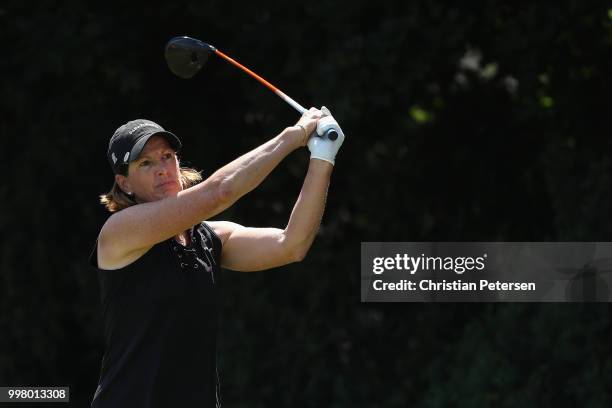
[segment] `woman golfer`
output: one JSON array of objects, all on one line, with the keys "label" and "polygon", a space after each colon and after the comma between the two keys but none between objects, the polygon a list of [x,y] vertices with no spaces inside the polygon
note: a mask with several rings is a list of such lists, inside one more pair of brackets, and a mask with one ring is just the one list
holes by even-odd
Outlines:
[{"label": "woman golfer", "polygon": [[[105,348],[98,385],[91,407],[220,407],[219,388],[215,357],[218,301],[217,284],[220,267],[240,271],[258,271],[302,260],[313,242],[322,217],[326,195],[335,157],[344,137],[339,127],[337,140],[320,137],[322,126],[338,126],[327,110],[310,108],[294,126],[288,127],[277,136],[221,168],[201,183],[199,172],[181,166],[176,154],[182,142],[173,134],[147,119],[131,121],[118,128],[109,142],[108,158],[116,177],[111,192],[102,196],[102,202],[112,214],[102,227],[89,260],[98,271],[105,328]],[[226,209],[259,184],[292,151],[308,144],[311,155],[308,171],[300,193],[285,229],[247,227],[228,221],[205,221]]]}]

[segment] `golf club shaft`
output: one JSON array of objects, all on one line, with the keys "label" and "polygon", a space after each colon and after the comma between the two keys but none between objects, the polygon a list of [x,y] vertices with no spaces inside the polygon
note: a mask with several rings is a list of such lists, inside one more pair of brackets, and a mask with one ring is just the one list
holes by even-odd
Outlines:
[{"label": "golf club shaft", "polygon": [[219,56],[245,72],[249,75],[256,79],[265,86],[276,94],[295,109],[302,114],[307,110],[294,100],[270,83],[249,69],[233,59],[223,53],[217,49],[215,49],[215,53]]}]

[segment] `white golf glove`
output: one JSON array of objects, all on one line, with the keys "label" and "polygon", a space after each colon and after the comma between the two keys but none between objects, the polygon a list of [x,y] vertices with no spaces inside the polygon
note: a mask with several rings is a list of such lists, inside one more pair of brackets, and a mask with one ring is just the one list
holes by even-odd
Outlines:
[{"label": "white golf glove", "polygon": [[338,124],[331,114],[331,112],[324,106],[320,109],[325,115],[318,121],[316,133],[313,133],[307,144],[311,154],[310,159],[314,158],[326,161],[334,165],[335,163],[335,157],[345,138],[345,136]]}]

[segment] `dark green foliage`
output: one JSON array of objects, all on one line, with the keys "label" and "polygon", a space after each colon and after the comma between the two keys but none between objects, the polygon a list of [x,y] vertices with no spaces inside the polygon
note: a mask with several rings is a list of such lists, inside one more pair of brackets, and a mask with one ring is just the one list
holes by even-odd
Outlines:
[{"label": "dark green foliage", "polygon": [[[612,13],[604,2],[570,0],[517,5],[493,0],[470,3],[469,7],[440,1],[378,2],[359,0],[349,2],[280,3],[188,2],[153,7],[146,2],[124,2],[119,10],[77,1],[0,4],[0,26],[5,50],[0,61],[0,132],[4,140],[0,261],[0,385],[71,385],[73,406],[86,406],[95,391],[103,348],[96,276],[85,261],[106,215],[96,197],[110,188],[113,179],[104,155],[109,137],[117,126],[136,117],[149,118],[178,133],[185,143],[183,161],[209,173],[297,121],[296,114],[267,90],[220,60],[213,59],[189,82],[173,77],[163,61],[163,46],[170,37],[184,33],[210,43],[261,74],[304,105],[329,106],[349,137],[338,158],[321,231],[305,262],[256,275],[226,271],[219,352],[226,407],[302,406],[307,407],[475,407],[610,406],[612,401],[611,326],[609,305],[539,305],[361,304],[359,300],[359,241],[565,240],[608,241],[612,233],[611,209],[612,144],[609,131],[612,60]],[[307,151],[294,153],[256,190],[218,218],[255,226],[285,226],[307,165]]]}]

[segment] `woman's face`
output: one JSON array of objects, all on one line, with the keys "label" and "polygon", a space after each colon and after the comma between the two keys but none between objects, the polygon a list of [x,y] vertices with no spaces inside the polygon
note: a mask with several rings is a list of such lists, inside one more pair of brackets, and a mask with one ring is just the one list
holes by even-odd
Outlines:
[{"label": "woman's face", "polygon": [[124,192],[133,193],[135,198],[136,202],[149,202],[159,200],[168,196],[175,195],[183,189],[180,180],[179,164],[175,152],[171,147],[163,136],[153,136],[147,142],[140,155],[138,160],[129,163],[128,177],[121,175],[116,175],[116,181]]}]

